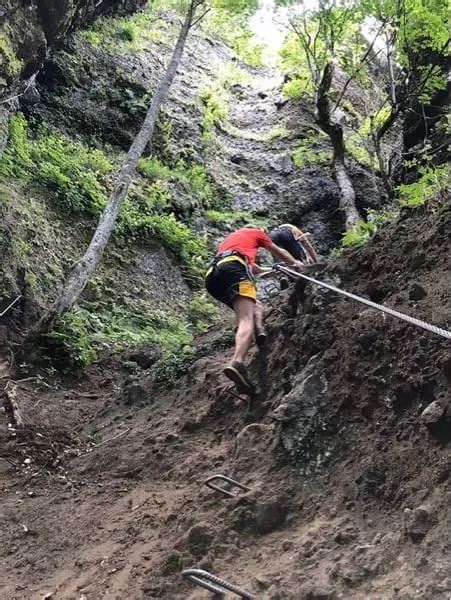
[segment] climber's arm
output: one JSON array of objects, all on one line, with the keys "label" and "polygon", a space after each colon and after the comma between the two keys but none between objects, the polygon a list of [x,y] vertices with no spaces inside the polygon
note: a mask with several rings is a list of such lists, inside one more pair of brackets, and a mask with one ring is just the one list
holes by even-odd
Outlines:
[{"label": "climber's arm", "polygon": [[318,256],[308,238],[308,234],[306,234],[302,232],[300,232],[300,239],[301,239],[304,246],[313,262],[314,263],[318,263]]},{"label": "climber's arm", "polygon": [[298,270],[304,270],[304,266],[302,262],[294,258],[290,253],[273,243],[266,249],[271,253],[273,257],[288,264],[288,265],[292,266]]}]

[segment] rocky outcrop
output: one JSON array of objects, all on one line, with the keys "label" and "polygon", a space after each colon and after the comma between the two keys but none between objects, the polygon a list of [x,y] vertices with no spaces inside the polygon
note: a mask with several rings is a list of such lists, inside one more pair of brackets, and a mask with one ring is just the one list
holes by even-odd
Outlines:
[{"label": "rocky outcrop", "polygon": [[46,55],[48,48],[63,38],[65,34],[73,28],[82,26],[100,14],[125,13],[131,13],[145,4],[146,0],[60,0],[37,0],[23,1],[19,3],[13,0],[5,0],[0,8],[0,18],[1,22],[0,31],[0,98],[18,78],[27,79],[38,71]]}]

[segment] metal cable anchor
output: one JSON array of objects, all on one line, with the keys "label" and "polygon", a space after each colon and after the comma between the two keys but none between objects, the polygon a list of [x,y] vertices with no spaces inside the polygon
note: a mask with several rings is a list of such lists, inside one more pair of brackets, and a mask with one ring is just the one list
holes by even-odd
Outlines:
[{"label": "metal cable anchor", "polygon": [[229,497],[235,498],[238,494],[225,489],[217,484],[213,483],[217,480],[223,481],[229,484],[233,487],[238,488],[243,491],[250,491],[250,488],[224,475],[220,474],[216,474],[208,478],[204,481],[204,485],[205,485],[211,489],[219,492]]},{"label": "metal cable anchor", "polygon": [[182,572],[182,576],[195,584],[223,597],[226,591],[229,591],[235,594],[239,597],[248,600],[254,600],[255,597],[237,586],[226,581],[206,571],[199,569],[187,569]]}]

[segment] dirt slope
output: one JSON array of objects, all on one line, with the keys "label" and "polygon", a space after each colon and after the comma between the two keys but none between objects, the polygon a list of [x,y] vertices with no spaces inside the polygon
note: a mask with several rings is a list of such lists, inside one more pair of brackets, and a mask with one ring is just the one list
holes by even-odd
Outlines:
[{"label": "dirt slope", "polygon": [[[109,357],[70,380],[23,381],[15,388],[27,427],[13,435],[2,418],[0,473],[2,514],[0,597],[15,600],[43,599],[200,599],[212,596],[181,580],[181,569],[200,566],[228,579],[262,600],[350,600],[444,600],[450,597],[448,508],[450,419],[446,414],[428,429],[418,417],[431,400],[439,400],[449,410],[446,391],[451,373],[449,346],[445,340],[308,286],[305,290],[288,289],[268,306],[267,326],[271,337],[266,351],[252,358],[251,372],[260,385],[259,398],[250,406],[238,398],[221,375],[221,366],[231,353],[215,350],[224,344],[223,331],[211,331],[198,341],[201,357],[173,389],[159,391],[148,374],[130,379],[121,367],[124,357]],[[319,276],[442,326],[446,324],[446,212],[439,204],[407,214],[375,236],[364,248],[351,251]],[[222,497],[201,485],[207,476],[218,473],[231,475],[252,489],[234,500]]]}]

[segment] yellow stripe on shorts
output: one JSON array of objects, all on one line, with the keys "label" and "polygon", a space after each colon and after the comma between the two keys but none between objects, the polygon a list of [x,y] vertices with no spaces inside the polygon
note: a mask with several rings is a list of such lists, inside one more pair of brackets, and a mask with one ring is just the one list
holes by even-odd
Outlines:
[{"label": "yellow stripe on shorts", "polygon": [[256,300],[257,296],[257,292],[256,285],[250,281],[244,281],[239,283],[238,291],[238,295]]}]

